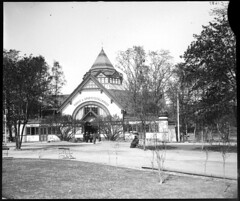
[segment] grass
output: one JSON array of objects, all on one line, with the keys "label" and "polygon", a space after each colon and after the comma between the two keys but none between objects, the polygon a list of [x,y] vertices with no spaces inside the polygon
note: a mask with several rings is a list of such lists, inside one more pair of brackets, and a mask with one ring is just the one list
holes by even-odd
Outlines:
[{"label": "grass", "polygon": [[237,181],[228,181],[225,183],[221,180],[198,177],[171,175],[164,174],[167,179],[161,186],[157,181],[157,172],[130,169],[77,161],[63,160],[50,160],[28,159],[3,159],[2,166],[2,196],[11,199],[60,199],[95,198],[184,198],[237,198]]},{"label": "grass", "polygon": [[[174,150],[172,149],[179,150],[184,150],[201,151],[202,149],[202,145],[171,145],[167,145],[166,143],[166,149],[169,150]],[[209,151],[220,152],[224,146],[225,145],[205,145],[204,147],[208,149]],[[228,153],[237,153],[237,146],[233,145],[235,146],[229,146],[228,149]],[[154,150],[155,148],[155,146],[146,146],[146,150]],[[157,148],[160,149],[164,149],[164,146],[162,145],[158,145]],[[140,146],[141,149],[144,147]]]}]

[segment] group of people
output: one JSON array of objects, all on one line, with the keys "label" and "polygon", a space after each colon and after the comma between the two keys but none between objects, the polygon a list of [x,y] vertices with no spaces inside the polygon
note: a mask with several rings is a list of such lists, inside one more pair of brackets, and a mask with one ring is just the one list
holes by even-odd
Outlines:
[{"label": "group of people", "polygon": [[89,132],[85,132],[87,133],[84,133],[83,137],[84,139],[83,140],[88,143],[89,140],[91,144],[93,141],[94,145],[96,143],[96,139],[99,139],[100,142],[101,140],[100,136],[96,133]]},{"label": "group of people", "polygon": [[[87,144],[89,140],[91,144],[93,141],[94,145],[96,143],[96,139],[99,139],[100,142],[101,140],[100,134],[99,136],[97,133],[88,132],[84,133],[83,137],[83,141],[87,142]],[[131,143],[130,148],[136,148],[138,146],[139,142],[138,136],[136,134],[135,136]]]}]

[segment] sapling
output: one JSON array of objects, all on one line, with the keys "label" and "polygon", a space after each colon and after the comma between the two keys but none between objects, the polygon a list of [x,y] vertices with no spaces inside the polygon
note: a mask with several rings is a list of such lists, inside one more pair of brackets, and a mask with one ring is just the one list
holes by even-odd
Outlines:
[{"label": "sapling", "polygon": [[206,158],[205,156],[204,168],[204,172],[206,175],[206,169],[207,163],[209,156],[209,150],[208,145],[211,146],[212,144],[211,138],[209,142],[208,141],[208,137],[209,133],[211,136],[212,130],[213,129],[210,129],[210,133],[208,132],[209,130],[207,126],[205,133],[205,144],[203,148],[204,152],[205,150],[205,154]]},{"label": "sapling", "polygon": [[230,126],[228,122],[226,123],[221,123],[221,124],[220,126],[218,122],[217,125],[218,132],[220,135],[222,143],[222,145],[220,145],[221,149],[221,151],[223,162],[223,167],[224,181],[225,179],[225,171],[226,159],[228,151],[230,146],[229,144],[229,140]]},{"label": "sapling", "polygon": [[158,167],[158,174],[159,184],[162,184],[164,182],[164,178],[162,173],[163,169],[166,156],[166,144],[164,140],[162,140],[162,147],[164,148],[160,149],[158,145],[158,140],[156,136],[155,141],[155,148],[154,150],[156,155],[156,159]]}]

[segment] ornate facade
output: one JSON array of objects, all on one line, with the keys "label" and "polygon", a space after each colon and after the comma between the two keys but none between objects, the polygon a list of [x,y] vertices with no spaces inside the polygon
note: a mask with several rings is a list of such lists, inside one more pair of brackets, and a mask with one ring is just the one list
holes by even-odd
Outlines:
[{"label": "ornate facade", "polygon": [[[103,48],[88,72],[86,72],[81,83],[76,87],[70,95],[65,98],[58,109],[58,112],[64,115],[70,115],[75,119],[81,120],[81,122],[85,122],[79,130],[75,134],[75,138],[81,138],[84,133],[88,132],[89,126],[96,118],[100,116],[104,117],[109,116],[117,116],[122,119],[125,112],[123,111],[128,111],[130,103],[128,100],[128,92],[124,88],[122,84],[123,82],[123,75],[115,69],[105,53]],[[167,140],[168,141],[176,141],[175,128],[168,125],[168,121],[167,117],[160,117],[153,122],[157,122],[157,125],[152,126],[150,122],[147,126],[147,139],[151,139],[157,136],[158,138]],[[38,130],[34,131],[34,135],[32,135],[32,127],[30,123],[26,129],[25,141],[45,141],[51,138],[57,139],[51,129],[47,128],[42,131]],[[124,123],[130,126],[126,133],[141,132],[140,126],[141,122],[137,119],[125,118]]]}]

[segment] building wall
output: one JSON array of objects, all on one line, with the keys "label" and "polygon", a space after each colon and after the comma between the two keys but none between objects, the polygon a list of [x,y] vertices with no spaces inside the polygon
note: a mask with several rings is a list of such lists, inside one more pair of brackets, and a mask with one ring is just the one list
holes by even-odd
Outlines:
[{"label": "building wall", "polygon": [[[30,142],[47,141],[60,141],[59,137],[56,135],[50,132],[49,131],[49,127],[45,127],[47,133],[40,135],[40,124],[33,123],[33,124],[30,123],[25,126],[23,134],[23,142]],[[38,133],[36,133],[36,129],[34,133],[33,134],[31,130],[30,133],[27,133],[27,129],[29,128],[38,129]],[[21,128],[22,130],[22,126],[21,124]],[[44,138],[43,136],[44,134]]]},{"label": "building wall", "polygon": [[[159,119],[157,120],[155,120],[154,124],[150,121],[146,122],[146,124],[150,124],[154,125],[156,122],[158,126],[158,129],[153,132],[151,131],[153,130],[146,130],[146,145],[153,145],[154,141],[159,140],[157,141],[175,142],[176,142],[176,138],[175,125],[168,125],[168,117],[159,117]],[[143,135],[142,131],[138,131],[136,128],[137,127],[132,127],[136,129],[132,130],[132,132],[139,132],[140,144],[143,143]],[[129,124],[140,124],[141,126],[141,122],[139,121],[129,121]]]},{"label": "building wall", "polygon": [[62,110],[62,114],[69,115],[73,115],[73,112],[74,114],[76,108],[78,108],[81,104],[89,102],[97,102],[105,106],[108,110],[111,116],[116,115],[120,117],[122,116],[121,112],[121,108],[112,100],[103,92],[102,92],[99,90],[92,90],[86,91],[88,90],[83,90],[82,92],[77,94],[67,106]]}]

